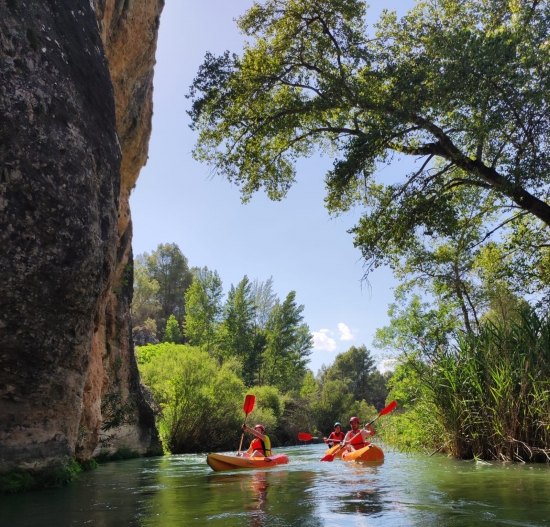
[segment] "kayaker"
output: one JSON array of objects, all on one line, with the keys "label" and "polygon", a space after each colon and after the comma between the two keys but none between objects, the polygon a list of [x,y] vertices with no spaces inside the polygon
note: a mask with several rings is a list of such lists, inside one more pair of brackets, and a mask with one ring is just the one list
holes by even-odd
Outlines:
[{"label": "kayaker", "polygon": [[344,444],[348,445],[348,450],[358,450],[362,448],[368,444],[366,438],[375,434],[373,427],[368,424],[366,428],[360,429],[360,422],[358,418],[354,416],[350,418],[351,429],[346,435],[344,439]]},{"label": "kayaker", "polygon": [[252,441],[248,450],[242,454],[245,457],[269,457],[271,454],[271,443],[269,437],[265,433],[265,426],[257,423],[253,429],[243,424],[242,428],[243,432],[247,431],[253,434],[256,437]]},{"label": "kayaker", "polygon": [[328,438],[324,438],[324,442],[330,446],[328,447],[332,447],[336,444],[344,440],[345,434],[341,431],[341,422],[336,422],[334,425],[334,431],[330,434]]}]

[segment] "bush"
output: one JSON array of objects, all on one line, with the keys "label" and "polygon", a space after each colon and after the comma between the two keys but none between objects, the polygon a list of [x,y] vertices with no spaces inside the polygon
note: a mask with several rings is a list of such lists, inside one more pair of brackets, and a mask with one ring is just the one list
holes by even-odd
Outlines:
[{"label": "bush", "polygon": [[423,445],[436,448],[443,446],[455,457],[469,459],[474,458],[510,461],[550,461],[548,417],[550,406],[548,383],[550,376],[550,322],[548,316],[541,318],[531,308],[520,308],[517,316],[505,323],[484,322],[477,334],[462,334],[454,347],[439,348],[426,360],[410,356],[398,370],[392,382],[394,387],[389,397],[394,397],[410,410],[403,416],[394,417],[386,434],[388,440],[401,447],[412,448]]},{"label": "bush", "polygon": [[245,387],[237,375],[240,365],[236,361],[228,360],[221,366],[205,352],[187,345],[161,344],[163,345],[140,347],[140,370],[143,381],[148,387],[162,410],[157,422],[163,446],[167,452],[176,453],[197,452],[228,448],[234,448],[238,443],[241,424],[244,418],[242,410]]},{"label": "bush", "polygon": [[75,480],[82,471],[81,465],[77,461],[73,460],[66,465],[48,468],[41,471],[32,471],[17,470],[0,476],[0,494],[9,493],[21,492],[43,488],[62,487]]}]

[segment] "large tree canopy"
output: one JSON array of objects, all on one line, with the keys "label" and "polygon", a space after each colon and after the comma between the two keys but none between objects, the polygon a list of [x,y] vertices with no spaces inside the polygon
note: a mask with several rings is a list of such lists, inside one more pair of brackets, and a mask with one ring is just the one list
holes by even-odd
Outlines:
[{"label": "large tree canopy", "polygon": [[[281,199],[295,179],[295,160],[321,149],[337,155],[333,168],[326,177],[328,209],[336,214],[360,203],[366,212],[354,230],[356,242],[371,267],[384,262],[389,246],[406,245],[417,228],[445,234],[454,227],[455,213],[451,198],[454,187],[466,185],[496,194],[509,217],[520,210],[550,226],[550,208],[546,199],[550,180],[548,95],[550,91],[550,6],[548,1],[444,0],[421,2],[400,21],[391,13],[384,13],[372,31],[367,26],[367,4],[358,0],[270,0],[255,4],[237,23],[250,40],[242,55],[207,56],[191,88],[193,127],[200,132],[194,156],[211,164],[216,171],[242,187],[244,200],[263,186],[272,199]],[[395,155],[409,155],[421,158],[417,171],[404,175],[402,182],[381,181],[380,165],[393,161]]]}]

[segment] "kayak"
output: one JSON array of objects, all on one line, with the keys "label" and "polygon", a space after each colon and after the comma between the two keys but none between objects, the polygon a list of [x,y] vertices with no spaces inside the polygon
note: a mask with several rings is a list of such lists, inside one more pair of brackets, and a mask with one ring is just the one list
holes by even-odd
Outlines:
[{"label": "kayak", "polygon": [[350,452],[344,451],[341,458],[345,461],[371,462],[383,462],[384,458],[384,453],[378,446],[373,444],[369,444],[361,449],[354,451]]},{"label": "kayak", "polygon": [[286,464],[289,462],[288,456],[285,454],[279,454],[268,457],[256,457],[252,458],[248,457],[241,457],[230,455],[212,453],[207,456],[207,464],[215,471],[233,470],[242,468],[253,469],[264,469],[273,467],[277,465]]},{"label": "kayak", "polygon": [[325,456],[329,455],[333,455],[335,457],[341,457],[343,452],[345,452],[345,449],[340,447],[342,446],[338,444],[330,448],[325,452]]}]

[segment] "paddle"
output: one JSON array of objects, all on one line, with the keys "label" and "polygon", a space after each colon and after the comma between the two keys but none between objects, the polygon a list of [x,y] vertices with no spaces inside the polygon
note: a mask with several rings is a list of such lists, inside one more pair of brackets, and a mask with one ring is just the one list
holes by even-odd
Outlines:
[{"label": "paddle", "polygon": [[[255,395],[249,394],[245,396],[245,399],[243,409],[245,413],[245,419],[244,424],[246,424],[246,421],[249,414],[250,414],[254,407],[255,401]],[[238,451],[238,455],[240,456],[240,454],[244,437],[244,431],[243,431]]]},{"label": "paddle", "polygon": [[299,432],[298,435],[298,440],[303,441],[309,441],[313,439],[321,439],[323,438],[312,436],[311,434],[302,432]]},{"label": "paddle", "polygon": [[[326,439],[328,438],[325,438],[313,436],[309,433],[299,432],[298,435],[298,440],[303,441],[309,441],[313,439]],[[339,442],[339,440],[333,438],[331,439],[327,439],[329,440],[327,441],[335,442]]]},{"label": "paddle", "polygon": [[[393,401],[381,411],[376,418],[371,421],[364,426],[363,429],[366,429],[368,426],[373,424],[378,418],[391,412],[397,407],[396,401]],[[321,459],[321,461],[326,461],[330,462],[334,461],[334,457],[340,450],[347,445],[344,444],[332,454],[328,454]],[[349,444],[354,439],[361,434],[361,430],[347,443]]]}]

